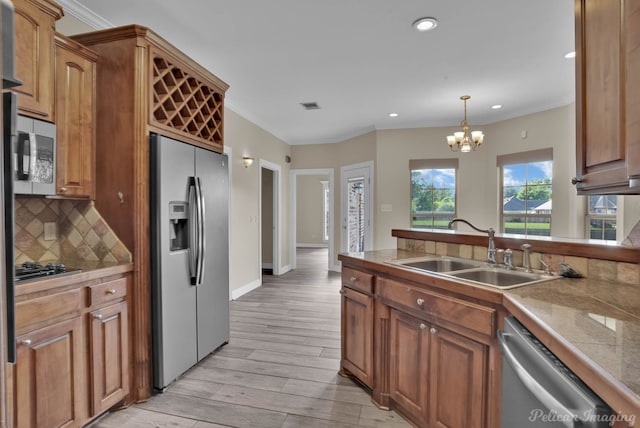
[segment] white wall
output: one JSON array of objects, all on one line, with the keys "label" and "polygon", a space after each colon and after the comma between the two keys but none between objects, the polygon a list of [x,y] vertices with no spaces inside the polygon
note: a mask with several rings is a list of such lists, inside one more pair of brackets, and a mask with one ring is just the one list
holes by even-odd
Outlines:
[{"label": "white wall", "polygon": [[296,193],[296,246],[326,246],[327,242],[323,240],[324,230],[324,194],[322,181],[328,181],[328,176],[324,175],[302,175],[297,178]]}]

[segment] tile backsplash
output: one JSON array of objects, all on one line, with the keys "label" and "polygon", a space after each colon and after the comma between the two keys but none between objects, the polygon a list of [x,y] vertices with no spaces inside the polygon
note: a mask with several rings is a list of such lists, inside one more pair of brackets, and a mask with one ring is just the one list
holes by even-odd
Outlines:
[{"label": "tile backsplash", "polygon": [[93,201],[17,197],[15,203],[15,255],[16,265],[29,260],[42,262],[76,260],[106,262],[131,262],[131,254],[96,210]]}]

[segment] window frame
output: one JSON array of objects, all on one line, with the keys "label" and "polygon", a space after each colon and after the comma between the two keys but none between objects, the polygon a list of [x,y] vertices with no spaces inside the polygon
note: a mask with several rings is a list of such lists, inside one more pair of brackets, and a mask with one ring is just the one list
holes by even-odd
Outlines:
[{"label": "window frame", "polygon": [[[520,217],[524,218],[525,227],[523,236],[553,236],[553,218],[553,207],[548,214],[532,213],[527,212],[510,214],[505,215],[504,206],[504,168],[509,165],[532,164],[543,162],[552,162],[552,170],[553,168],[553,149],[550,148],[500,155],[496,157],[496,164],[498,168],[499,182],[499,197],[498,201],[499,205],[499,231],[503,233],[512,233],[510,232],[505,232],[505,217]],[[549,235],[539,235],[526,233],[529,229],[525,226],[528,224],[528,219],[537,219],[548,219],[549,229]],[[551,201],[553,200],[553,173],[551,179],[552,196]],[[525,186],[529,186],[528,177]]]},{"label": "window frame", "polygon": [[[409,199],[410,203],[409,212],[409,222],[410,228],[423,229],[443,229],[434,227],[434,221],[438,218],[455,218],[457,213],[458,203],[458,158],[448,158],[444,159],[409,159]],[[441,214],[432,211],[427,214],[418,214],[413,212],[412,179],[413,171],[422,170],[428,170],[426,169],[435,170],[453,169],[455,182],[454,193],[454,211]],[[422,218],[431,219],[431,227],[414,226],[414,217],[419,216]]]},{"label": "window frame", "polygon": [[[586,203],[585,212],[585,238],[601,241],[618,241],[618,225],[622,223],[618,216],[621,212],[618,210],[619,204],[619,200],[618,195],[590,194],[585,197],[585,205]],[[590,210],[590,203],[589,199],[592,197],[607,197],[610,196],[615,196],[616,214],[606,214],[592,213]],[[602,229],[602,237],[598,238],[593,238],[591,235],[591,230],[590,226],[592,220],[598,220],[613,221],[616,226],[616,236],[612,239],[607,239],[604,237],[605,229]]]}]

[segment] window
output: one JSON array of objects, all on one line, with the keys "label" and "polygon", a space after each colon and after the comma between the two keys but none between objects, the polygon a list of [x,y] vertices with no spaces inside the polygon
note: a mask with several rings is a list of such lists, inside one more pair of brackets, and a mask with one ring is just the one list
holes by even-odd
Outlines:
[{"label": "window", "polygon": [[617,197],[614,195],[589,195],[587,198],[587,237],[591,239],[608,240],[616,241],[616,235]]},{"label": "window", "polygon": [[328,181],[321,181],[323,188],[323,241],[329,241],[329,226],[330,204],[329,195],[330,197]]},{"label": "window", "polygon": [[450,220],[454,218],[456,213],[456,173],[458,164],[457,159],[435,159],[431,160],[410,160],[411,186],[411,228],[427,228],[446,229]]},{"label": "window", "polygon": [[498,165],[501,170],[502,211],[501,216],[502,231],[506,233],[547,236],[551,236],[552,190],[552,148],[534,151],[498,156]]}]

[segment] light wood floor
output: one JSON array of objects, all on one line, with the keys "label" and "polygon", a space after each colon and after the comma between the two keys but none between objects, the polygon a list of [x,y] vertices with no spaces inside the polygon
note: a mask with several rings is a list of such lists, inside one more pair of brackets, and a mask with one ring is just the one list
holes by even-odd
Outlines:
[{"label": "light wood floor", "polygon": [[285,428],[407,427],[411,426],[395,413],[378,409],[370,402],[370,396],[350,380],[338,376],[340,353],[340,274],[327,272],[327,249],[298,249],[297,269],[281,276],[263,276],[263,286],[231,302],[231,338],[228,344],[205,359],[175,382],[164,393],[153,396],[148,402],[109,414],[94,423],[91,428],[139,428],[146,427],[201,428],[228,427]]}]

